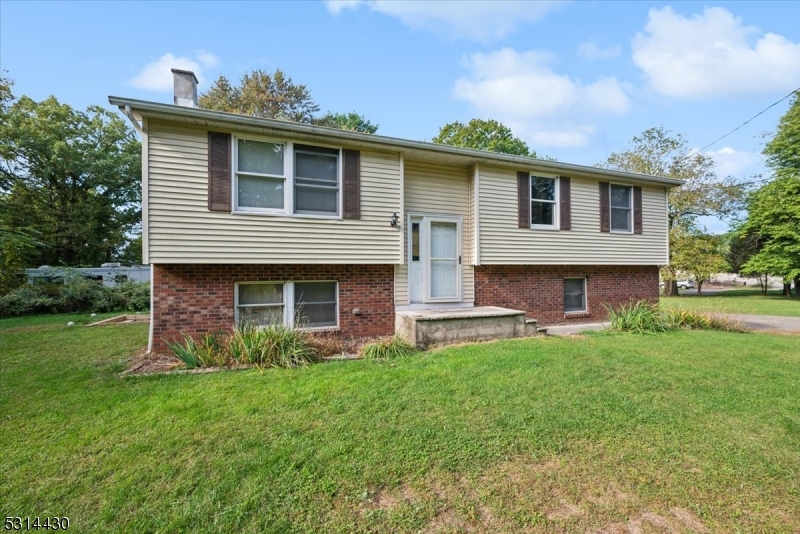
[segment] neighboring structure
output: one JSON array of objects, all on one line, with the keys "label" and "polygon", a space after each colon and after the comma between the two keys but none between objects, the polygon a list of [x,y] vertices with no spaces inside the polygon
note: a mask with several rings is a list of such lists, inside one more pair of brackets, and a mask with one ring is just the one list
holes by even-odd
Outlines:
[{"label": "neighboring structure", "polygon": [[88,279],[100,282],[105,286],[110,287],[125,281],[144,282],[150,282],[150,266],[123,266],[118,263],[105,263],[101,267],[91,268],[67,268],[44,266],[34,269],[25,269],[29,284],[39,280],[51,282],[61,280],[70,275],[78,275]]},{"label": "neighboring structure", "polygon": [[110,97],[143,134],[143,261],[152,265],[152,349],[161,350],[182,332],[196,334],[230,325],[243,318],[294,323],[298,311],[307,327],[336,329],[348,337],[392,334],[397,310],[494,306],[518,309],[545,324],[597,321],[605,317],[604,302],[613,305],[633,299],[658,298],[658,266],[668,263],[667,192],[681,181],[602,169],[205,110],[196,109],[196,80],[191,72],[175,71],[178,101],[189,107]]}]

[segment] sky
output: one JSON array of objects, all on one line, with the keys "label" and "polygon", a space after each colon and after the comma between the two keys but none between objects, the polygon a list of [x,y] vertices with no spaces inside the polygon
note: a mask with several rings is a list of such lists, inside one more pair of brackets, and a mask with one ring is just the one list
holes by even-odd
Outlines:
[{"label": "sky", "polygon": [[[322,111],[357,112],[379,126],[378,134],[429,142],[446,123],[477,118],[500,120],[541,156],[591,166],[628,147],[632,137],[658,125],[683,136],[694,150],[704,147],[800,87],[800,1],[675,2],[481,2],[410,2],[361,0],[277,2],[24,2],[0,0],[0,67],[15,83],[12,93],[42,100],[51,95],[76,108],[107,104],[109,95],[172,103],[172,66],[196,72],[201,93],[222,74],[234,83],[249,71],[282,69],[295,83],[306,84]],[[790,104],[788,98],[703,152],[715,158],[717,174],[749,177],[766,173],[761,150]],[[705,219],[709,232],[726,231],[724,221]]]}]

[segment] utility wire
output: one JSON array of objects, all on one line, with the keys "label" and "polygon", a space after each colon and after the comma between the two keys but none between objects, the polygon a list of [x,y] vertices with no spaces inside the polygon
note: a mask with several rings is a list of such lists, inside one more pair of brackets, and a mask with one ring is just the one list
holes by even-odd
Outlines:
[{"label": "utility wire", "polygon": [[729,132],[703,147],[699,149],[695,152],[687,155],[682,159],[688,159],[688,158],[698,154],[706,149],[729,136],[749,123],[773,107],[779,104],[796,93],[800,93],[800,88],[794,90],[779,100],[770,105],[746,121]]}]

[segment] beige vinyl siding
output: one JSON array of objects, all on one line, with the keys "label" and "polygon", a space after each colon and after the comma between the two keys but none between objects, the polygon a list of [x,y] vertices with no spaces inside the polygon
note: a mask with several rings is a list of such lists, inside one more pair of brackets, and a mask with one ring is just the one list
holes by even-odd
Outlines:
[{"label": "beige vinyl siding", "polygon": [[[404,204],[405,212],[403,220],[404,234],[404,248],[407,248],[407,222],[409,213],[432,215],[462,215],[462,302],[474,302],[474,269],[470,261],[472,257],[472,236],[473,226],[470,214],[470,175],[468,166],[455,166],[426,164],[405,160],[404,165]],[[409,304],[408,287],[408,267],[409,255],[406,249],[404,256],[406,261],[395,269],[395,297],[397,306]]]},{"label": "beige vinyl siding", "polygon": [[335,263],[384,264],[399,263],[402,232],[389,226],[391,214],[400,211],[400,155],[369,152],[361,152],[361,220],[351,220],[213,212],[207,210],[207,134],[205,130],[175,127],[150,121],[147,140],[149,171],[147,189],[148,258],[151,263]]},{"label": "beige vinyl siding", "polygon": [[607,233],[600,232],[599,180],[571,177],[571,197],[572,229],[561,231],[518,228],[516,171],[486,167],[481,164],[479,205],[480,233],[480,264],[611,265],[663,265],[667,263],[667,203],[666,188],[659,186],[642,186],[643,233],[639,235]]}]

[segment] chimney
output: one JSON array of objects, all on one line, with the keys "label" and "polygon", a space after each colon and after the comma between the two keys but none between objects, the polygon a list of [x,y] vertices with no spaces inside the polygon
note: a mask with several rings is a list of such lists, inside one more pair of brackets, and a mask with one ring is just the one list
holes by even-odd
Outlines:
[{"label": "chimney", "polygon": [[172,68],[171,71],[174,77],[174,104],[180,106],[198,108],[197,86],[198,81],[195,75],[192,71],[181,70]]}]

